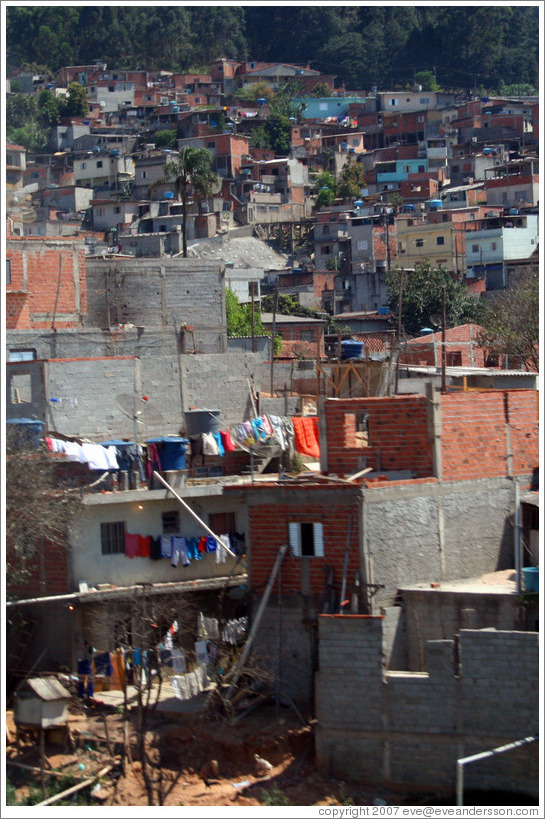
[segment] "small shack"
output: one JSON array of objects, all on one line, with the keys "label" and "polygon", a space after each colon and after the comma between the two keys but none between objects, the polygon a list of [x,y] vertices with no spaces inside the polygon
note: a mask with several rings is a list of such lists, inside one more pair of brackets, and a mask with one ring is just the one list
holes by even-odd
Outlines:
[{"label": "small shack", "polygon": [[71,699],[71,695],[63,685],[55,678],[39,677],[25,680],[17,691],[15,697],[14,719],[17,727],[45,729],[66,726],[68,721],[68,704]]}]

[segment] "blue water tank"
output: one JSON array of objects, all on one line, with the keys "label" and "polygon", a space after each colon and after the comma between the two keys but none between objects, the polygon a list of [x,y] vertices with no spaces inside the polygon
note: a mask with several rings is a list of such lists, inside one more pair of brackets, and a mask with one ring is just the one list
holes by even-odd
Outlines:
[{"label": "blue water tank", "polygon": [[161,465],[162,470],[180,470],[186,468],[186,461],[185,454],[189,443],[188,439],[176,436],[161,436],[146,440],[146,444],[156,444],[158,448]]},{"label": "blue water tank", "polygon": [[40,440],[42,429],[44,422],[35,419],[23,418],[17,418],[15,419],[7,419],[6,423],[10,425],[10,429],[13,431],[14,442],[17,447],[26,447],[39,448]]},{"label": "blue water tank", "polygon": [[362,358],[364,343],[356,340],[349,339],[341,341],[341,360],[345,360],[355,358]]},{"label": "blue water tank", "polygon": [[444,202],[440,199],[432,199],[434,200],[429,200],[428,204],[430,208],[441,208]]},{"label": "blue water tank", "polygon": [[522,575],[522,583],[524,591],[529,592],[539,592],[539,567],[527,567],[521,569]]},{"label": "blue water tank", "polygon": [[387,316],[390,312],[390,308],[388,307],[379,307],[377,310],[377,314]]},{"label": "blue water tank", "polygon": [[434,331],[432,328],[426,327],[425,328],[421,328],[420,333],[421,336],[429,335],[434,333]]},{"label": "blue water tank", "polygon": [[170,191],[168,191],[164,193],[164,198],[167,199],[171,200],[174,199],[174,193]]},{"label": "blue water tank", "polygon": [[519,215],[519,209],[517,208],[510,208],[509,211],[509,215]]}]

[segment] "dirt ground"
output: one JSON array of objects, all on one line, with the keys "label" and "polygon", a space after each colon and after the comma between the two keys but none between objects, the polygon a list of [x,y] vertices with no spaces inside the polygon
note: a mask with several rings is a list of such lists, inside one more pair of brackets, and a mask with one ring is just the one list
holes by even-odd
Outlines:
[{"label": "dirt ground", "polygon": [[[340,781],[323,775],[315,769],[313,723],[303,724],[304,719],[291,708],[268,702],[230,726],[228,719],[210,713],[154,714],[145,734],[149,757],[152,762],[151,774],[155,781],[155,804],[166,806],[210,806],[409,805],[430,804],[426,796],[391,792],[383,788]],[[113,767],[87,790],[87,804],[107,806],[149,806],[143,778],[135,725],[131,726],[127,757],[125,750],[123,723],[118,709],[91,701],[86,707],[73,703],[69,720],[71,743],[63,736],[48,735],[45,748],[47,768],[81,780],[92,777],[109,765]],[[22,736],[18,749],[13,713],[8,711],[6,722],[8,777],[16,787],[16,798],[20,802],[29,794],[29,786],[40,788],[40,774],[9,763],[16,762],[35,767],[40,765],[39,743],[36,736]],[[207,781],[199,773],[213,760],[217,761],[217,775],[212,771]],[[267,772],[260,771],[254,754],[271,763],[272,769]],[[157,778],[160,771],[162,777],[160,797]]]}]

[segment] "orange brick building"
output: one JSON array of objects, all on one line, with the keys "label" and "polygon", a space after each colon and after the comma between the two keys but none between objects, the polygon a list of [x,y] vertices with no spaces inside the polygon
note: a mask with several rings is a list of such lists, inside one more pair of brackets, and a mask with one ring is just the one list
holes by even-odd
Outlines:
[{"label": "orange brick building", "polygon": [[75,327],[81,325],[87,310],[85,247],[83,241],[66,238],[19,237],[8,235],[6,245],[6,329],[43,329]]}]

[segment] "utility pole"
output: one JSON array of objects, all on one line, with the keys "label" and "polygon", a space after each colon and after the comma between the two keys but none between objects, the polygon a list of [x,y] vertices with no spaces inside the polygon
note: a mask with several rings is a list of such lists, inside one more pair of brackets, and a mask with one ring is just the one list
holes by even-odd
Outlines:
[{"label": "utility pole", "polygon": [[255,283],[250,281],[251,295],[251,346],[252,352],[255,352],[255,332],[254,325],[255,321],[254,312],[254,295],[255,297],[254,291]]},{"label": "utility pole", "polygon": [[400,275],[398,297],[398,315],[397,338],[397,358],[395,374],[395,394],[397,394],[399,378],[399,367],[400,363],[401,341],[402,319],[402,310],[403,288],[405,271],[401,268]]},{"label": "utility pole", "polygon": [[446,385],[446,288],[443,284],[442,291],[442,342],[441,365],[441,391],[443,395],[447,392]]},{"label": "utility pole", "polygon": [[278,301],[278,278],[275,282],[274,303],[273,310],[272,333],[271,356],[270,393],[272,398],[274,393],[274,358],[275,352],[274,348],[275,344],[275,339],[276,317]]}]

